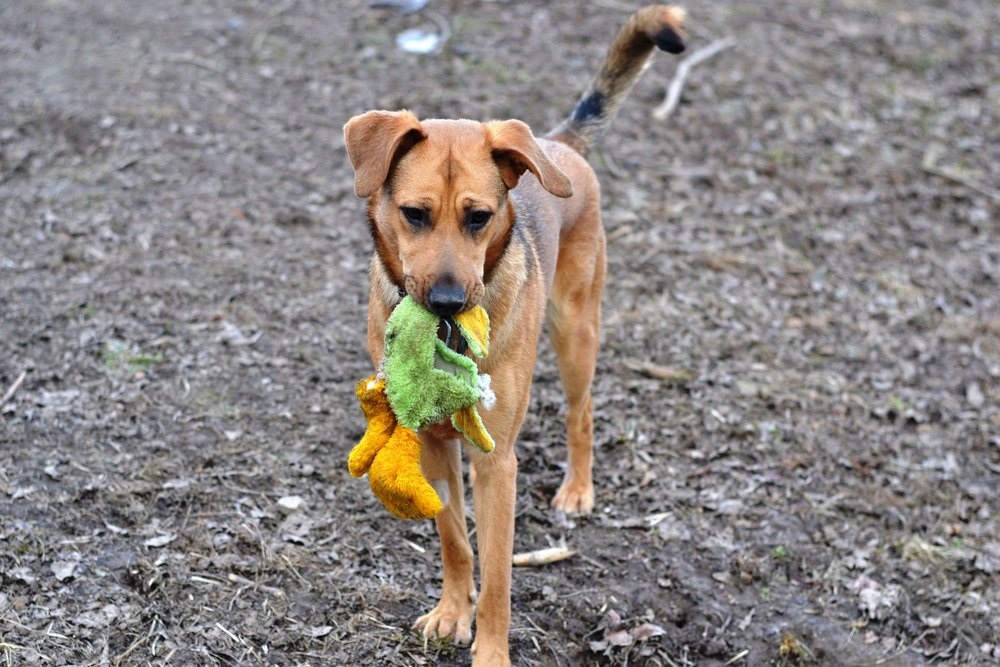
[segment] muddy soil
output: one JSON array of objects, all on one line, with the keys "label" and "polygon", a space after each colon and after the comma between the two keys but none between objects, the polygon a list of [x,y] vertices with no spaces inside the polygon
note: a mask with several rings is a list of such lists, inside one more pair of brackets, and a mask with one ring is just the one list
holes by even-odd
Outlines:
[{"label": "muddy soil", "polygon": [[[542,132],[569,111],[631,1],[433,2],[413,15],[365,1],[16,0],[0,4],[0,396],[13,391],[0,407],[0,665],[462,665],[469,649],[420,639],[408,627],[437,599],[441,573],[433,524],[395,521],[346,469],[346,454],[363,430],[352,387],[370,368],[364,344],[369,237],[339,131],[346,118],[368,109],[409,107],[423,117],[520,118]],[[597,510],[571,521],[547,509],[564,469],[563,401],[551,349],[543,340],[531,408],[519,444],[517,551],[565,543],[580,554],[555,565],[514,571],[511,643],[515,665],[975,665],[1000,663],[1000,38],[1000,4],[966,1],[740,3],[728,1],[690,5],[690,49],[732,35],[736,45],[693,69],[677,111],[665,122],[650,120],[678,61],[662,56],[645,75],[592,160],[603,184],[609,258],[602,352],[595,389]],[[416,56],[396,48],[397,33],[446,26],[451,36],[438,54]],[[277,502],[291,495],[304,501],[294,512]]]}]

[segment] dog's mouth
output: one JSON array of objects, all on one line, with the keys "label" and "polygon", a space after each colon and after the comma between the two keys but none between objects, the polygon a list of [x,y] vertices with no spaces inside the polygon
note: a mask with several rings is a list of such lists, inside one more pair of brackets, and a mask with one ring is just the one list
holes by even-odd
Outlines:
[{"label": "dog's mouth", "polygon": [[407,296],[411,297],[427,310],[445,319],[452,319],[478,306],[485,293],[485,286],[482,281],[455,283],[456,291],[462,294],[460,306],[455,295],[444,303],[438,303],[436,308],[433,292],[434,286],[434,277],[420,279],[409,273],[404,273],[402,284],[395,285],[399,300]]},{"label": "dog's mouth", "polygon": [[458,327],[450,317],[440,319],[438,330],[438,338],[450,349],[463,356],[468,349],[468,343],[460,333]]}]

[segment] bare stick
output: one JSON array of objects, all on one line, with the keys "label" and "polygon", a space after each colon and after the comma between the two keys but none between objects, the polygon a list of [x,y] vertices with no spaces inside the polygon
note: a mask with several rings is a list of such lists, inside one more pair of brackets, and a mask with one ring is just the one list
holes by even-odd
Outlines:
[{"label": "bare stick", "polygon": [[696,377],[696,373],[687,369],[666,367],[644,361],[625,360],[624,364],[627,368],[652,378],[662,380],[668,383],[682,383],[691,381]]},{"label": "bare stick", "polygon": [[749,649],[744,649],[738,653],[725,663],[725,667],[734,664],[739,661],[746,657],[749,653]]},{"label": "bare stick", "polygon": [[1000,192],[995,191],[973,180],[966,177],[954,170],[933,165],[923,165],[923,171],[929,173],[964,186],[987,197],[996,203],[1000,203]]},{"label": "bare stick", "polygon": [[548,548],[529,552],[514,554],[512,564],[517,567],[532,567],[544,565],[560,561],[574,556],[577,552],[562,546],[558,547]]},{"label": "bare stick", "polygon": [[722,51],[735,45],[737,40],[731,36],[714,41],[705,47],[694,52],[679,63],[674,77],[668,87],[664,101],[652,111],[653,118],[662,121],[667,119],[677,107],[684,84],[692,68],[696,65],[716,55]]},{"label": "bare stick", "polygon": [[636,11],[637,7],[628,6],[628,5],[610,0],[592,0],[593,4],[607,8],[631,13]]},{"label": "bare stick", "polygon": [[932,145],[925,150],[921,163],[922,170],[928,173],[964,186],[987,197],[995,202],[1000,203],[1000,192],[991,189],[987,186],[967,177],[955,169],[944,167],[940,167],[936,164],[943,148]]},{"label": "bare stick", "polygon": [[22,371],[17,378],[4,395],[2,399],[0,399],[0,407],[7,403],[14,395],[25,379],[26,377],[27,371]]},{"label": "bare stick", "polygon": [[115,662],[115,667],[120,667],[129,656],[132,653],[141,645],[149,640],[153,635],[158,621],[158,617],[155,617],[147,634],[143,637],[137,638],[123,653],[116,657]]}]

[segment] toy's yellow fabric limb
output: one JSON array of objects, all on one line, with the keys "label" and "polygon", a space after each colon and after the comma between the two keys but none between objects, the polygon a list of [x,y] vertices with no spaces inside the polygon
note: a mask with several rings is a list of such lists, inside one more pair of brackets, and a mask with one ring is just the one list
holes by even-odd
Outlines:
[{"label": "toy's yellow fabric limb", "polygon": [[396,427],[390,439],[374,459],[369,472],[369,482],[374,493],[391,513],[400,518],[409,519],[422,519],[434,517],[440,512],[443,506],[437,494],[424,477],[419,464],[422,444],[416,433],[401,425]]},{"label": "toy's yellow fabric limb", "polygon": [[384,381],[372,376],[360,381],[356,386],[356,394],[368,424],[363,438],[350,452],[348,464],[351,475],[355,477],[361,477],[369,470],[376,455],[388,442],[397,424],[384,391]]},{"label": "toy's yellow fabric limb", "polygon": [[356,385],[356,394],[368,424],[363,438],[350,452],[348,464],[352,476],[360,477],[367,473],[372,490],[386,508],[397,517],[416,519],[431,518],[440,512],[442,504],[437,494],[424,477],[419,463],[422,447],[419,437],[411,430],[398,424],[384,391],[385,383],[375,375],[362,380]]},{"label": "toy's yellow fabric limb", "polygon": [[474,355],[481,358],[488,356],[489,338],[489,318],[483,307],[478,305],[454,316],[454,320],[459,326]]},{"label": "toy's yellow fabric limb", "polygon": [[474,405],[469,405],[455,412],[452,416],[452,422],[455,427],[467,440],[485,453],[489,453],[493,451],[495,444],[492,438],[486,430]]}]

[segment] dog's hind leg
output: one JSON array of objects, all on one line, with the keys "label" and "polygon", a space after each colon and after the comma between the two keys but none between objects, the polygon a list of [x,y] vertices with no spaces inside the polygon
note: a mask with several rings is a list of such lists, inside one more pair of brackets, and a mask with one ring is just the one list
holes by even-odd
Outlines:
[{"label": "dog's hind leg", "polygon": [[548,309],[548,319],[550,335],[556,354],[568,405],[566,417],[568,454],[568,465],[564,480],[552,502],[554,509],[574,513],[587,513],[593,509],[594,497],[592,478],[593,426],[591,389],[600,341],[600,319],[601,297],[606,269],[605,236],[596,204],[562,234],[556,272]]},{"label": "dog's hind leg", "polygon": [[[473,556],[466,525],[461,464],[461,446],[457,440],[439,439],[423,431],[421,437],[424,443],[421,463],[425,477],[433,483],[445,505],[435,519],[440,538],[444,577],[441,599],[435,607],[416,621],[413,628],[421,631],[424,636],[447,638],[459,644],[468,644],[472,639],[472,621],[476,594],[473,577]],[[447,488],[447,498],[441,493]],[[445,488],[441,481],[448,483]]]}]

